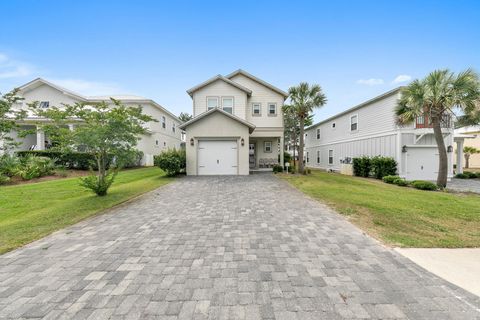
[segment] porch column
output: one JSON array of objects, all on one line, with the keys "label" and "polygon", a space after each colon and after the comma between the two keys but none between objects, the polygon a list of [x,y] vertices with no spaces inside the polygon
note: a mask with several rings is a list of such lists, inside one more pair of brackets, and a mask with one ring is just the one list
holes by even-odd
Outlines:
[{"label": "porch column", "polygon": [[284,136],[282,136],[279,138],[280,148],[280,164],[283,168],[285,164],[284,163]]},{"label": "porch column", "polygon": [[36,150],[45,150],[45,134],[40,126],[37,126],[36,129]]},{"label": "porch column", "polygon": [[457,145],[457,151],[456,158],[457,156],[456,163],[456,173],[463,173],[463,153],[464,141],[463,139],[459,139],[456,141]]}]

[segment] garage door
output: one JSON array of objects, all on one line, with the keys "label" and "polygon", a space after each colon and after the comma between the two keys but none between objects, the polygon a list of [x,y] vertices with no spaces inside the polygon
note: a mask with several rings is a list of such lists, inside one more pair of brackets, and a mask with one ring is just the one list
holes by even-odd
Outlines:
[{"label": "garage door", "polygon": [[439,165],[438,151],[436,147],[434,148],[428,147],[416,148],[410,147],[407,152],[406,171],[406,180],[436,180],[438,172],[438,163]]},{"label": "garage door", "polygon": [[237,142],[235,141],[213,140],[206,140],[202,141],[199,141],[198,148],[198,175],[237,175],[238,173],[237,166],[238,168],[238,155]]}]

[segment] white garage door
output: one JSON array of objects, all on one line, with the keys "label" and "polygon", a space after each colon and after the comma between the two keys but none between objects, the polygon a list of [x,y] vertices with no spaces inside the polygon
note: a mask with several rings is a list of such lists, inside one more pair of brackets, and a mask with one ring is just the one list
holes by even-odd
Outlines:
[{"label": "white garage door", "polygon": [[421,148],[416,148],[410,147],[407,152],[406,171],[407,171],[406,178],[408,180],[436,180],[438,172],[438,167],[439,163],[438,152],[437,148],[431,148],[427,147]]},{"label": "white garage door", "polygon": [[236,141],[212,140],[199,141],[198,148],[198,175],[237,175],[238,173],[237,166],[238,168],[238,154],[237,143]]}]

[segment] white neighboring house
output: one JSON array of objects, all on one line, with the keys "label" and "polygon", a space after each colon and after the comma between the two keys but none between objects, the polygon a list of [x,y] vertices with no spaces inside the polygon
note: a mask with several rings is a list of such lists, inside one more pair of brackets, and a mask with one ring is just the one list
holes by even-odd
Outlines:
[{"label": "white neighboring house", "polygon": [[248,175],[251,170],[271,170],[273,165],[283,163],[284,132],[282,106],[288,94],[268,83],[242,70],[238,70],[226,76],[218,75],[186,91],[193,99],[193,119],[181,125],[180,128],[186,130],[187,175]]},{"label": "white neighboring house", "polygon": [[[182,122],[173,114],[154,101],[143,97],[126,95],[84,96],[68,90],[41,78],[38,78],[18,88],[19,89],[18,96],[25,98],[17,108],[26,108],[27,103],[38,101],[40,107],[45,108],[53,106],[61,108],[63,104],[86,103],[94,103],[104,101],[109,102],[111,97],[120,101],[127,106],[142,106],[144,113],[151,116],[159,122],[147,122],[148,130],[147,134],[143,135],[137,145],[137,149],[143,152],[144,156],[142,160],[142,165],[150,166],[153,165],[153,156],[156,155],[169,148],[175,148],[179,149],[181,146],[181,131],[178,127]],[[29,129],[36,129],[36,134],[31,134],[23,138],[19,138],[15,131],[12,136],[17,137],[22,144],[14,151],[25,150],[45,150],[49,144],[49,138],[41,130],[41,123],[47,120],[43,119],[30,115],[20,122],[22,128]]]},{"label": "white neighboring house", "polygon": [[[426,117],[418,117],[415,122],[406,126],[397,126],[395,119],[395,108],[400,97],[400,88],[397,88],[320,122],[306,129],[306,163],[308,167],[337,171],[341,171],[343,163],[349,163],[352,158],[362,156],[382,156],[394,158],[397,162],[397,169],[400,176],[408,180],[436,180],[439,166],[438,152],[431,125]],[[445,143],[448,153],[448,178],[453,177],[453,158],[454,130],[452,117],[448,116],[442,123]]]}]

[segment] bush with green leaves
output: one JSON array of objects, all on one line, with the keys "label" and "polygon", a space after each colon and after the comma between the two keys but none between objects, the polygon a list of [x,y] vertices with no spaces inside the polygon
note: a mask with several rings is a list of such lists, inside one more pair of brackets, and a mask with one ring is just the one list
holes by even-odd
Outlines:
[{"label": "bush with green leaves", "polygon": [[385,183],[392,184],[393,184],[395,180],[400,178],[399,176],[395,175],[386,175],[388,176],[384,176],[382,179]]},{"label": "bush with green leaves", "polygon": [[[97,163],[94,156],[92,154],[81,152],[66,151],[62,152],[61,151],[45,150],[30,150],[28,151],[17,151],[16,153],[20,158],[32,155],[51,158],[54,159],[56,164],[64,167],[69,169],[86,170],[92,169],[97,171]],[[107,169],[109,168],[111,161],[112,163],[113,156],[109,156],[107,164]]]},{"label": "bush with green leaves", "polygon": [[419,180],[415,180],[410,183],[414,188],[422,190],[427,190],[434,191],[438,189],[438,186],[434,183],[427,181]]},{"label": "bush with green leaves", "polygon": [[56,168],[54,160],[46,157],[28,156],[21,159],[21,164],[16,173],[16,175],[20,176],[23,180],[29,180],[40,177],[53,174]]},{"label": "bush with green leaves", "polygon": [[279,173],[283,172],[283,167],[280,165],[274,165],[272,169],[274,173]]},{"label": "bush with green leaves", "polygon": [[367,156],[363,156],[361,157],[353,158],[353,172],[355,176],[365,177],[369,177],[372,169],[372,163],[371,159]]},{"label": "bush with green leaves", "polygon": [[114,181],[116,176],[118,172],[117,170],[113,170],[108,172],[104,175],[97,175],[92,172],[92,174],[84,178],[80,178],[80,184],[81,186],[91,190],[99,196],[103,196],[107,195],[107,191]]},{"label": "bush with green leaves", "polygon": [[10,181],[10,177],[6,176],[7,175],[0,174],[0,185],[2,185],[8,183]]},{"label": "bush with green leaves", "polygon": [[13,177],[17,173],[20,168],[21,164],[20,160],[18,157],[14,155],[5,154],[0,157],[0,174],[4,175],[8,177]]},{"label": "bush with green leaves", "polygon": [[398,178],[394,180],[393,179],[393,184],[397,185],[398,186],[408,186],[409,184],[410,183],[406,180],[402,178]]},{"label": "bush with green leaves", "polygon": [[289,162],[293,159],[292,158],[291,154],[285,151],[284,154],[284,163],[280,165],[284,165],[285,162]]},{"label": "bush with green leaves", "polygon": [[385,176],[391,175],[395,175],[397,171],[397,163],[393,158],[389,157],[386,157],[376,156],[371,158],[371,164],[372,172],[373,176],[377,179],[381,179]]},{"label": "bush with green leaves", "polygon": [[459,173],[455,175],[456,178],[461,179],[469,179],[469,176],[467,174],[463,173]]},{"label": "bush with green leaves", "polygon": [[185,171],[186,167],[186,157],[185,150],[169,149],[154,157],[154,161],[155,165],[162,169],[168,176],[175,176]]},{"label": "bush with green leaves", "polygon": [[478,177],[478,174],[474,172],[466,171],[464,173],[468,178],[469,179],[474,179]]},{"label": "bush with green leaves", "polygon": [[115,158],[115,163],[116,167],[127,168],[131,168],[140,167],[141,165],[141,161],[143,157],[144,153],[142,151],[136,150],[131,150],[130,152],[126,152],[123,154]]}]

